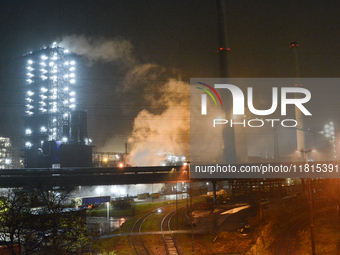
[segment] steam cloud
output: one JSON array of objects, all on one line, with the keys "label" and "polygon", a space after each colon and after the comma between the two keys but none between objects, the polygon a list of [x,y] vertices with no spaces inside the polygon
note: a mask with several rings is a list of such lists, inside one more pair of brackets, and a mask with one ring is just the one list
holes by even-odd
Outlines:
[{"label": "steam cloud", "polygon": [[122,61],[125,65],[132,66],[134,63],[134,59],[131,57],[132,45],[128,40],[121,39],[107,40],[104,38],[88,38],[82,35],[71,35],[63,38],[59,44],[60,46],[65,48],[78,55],[83,56],[89,61],[89,65],[92,65],[94,62],[99,61],[103,62]]},{"label": "steam cloud", "polygon": [[190,120],[189,97],[189,85],[177,78],[165,68],[155,64],[149,63],[139,63],[132,53],[133,46],[130,42],[124,39],[117,39],[109,40],[102,38],[90,38],[80,35],[71,35],[63,38],[59,45],[68,49],[73,52],[86,58],[91,66],[95,61],[108,62],[116,62],[121,65],[126,70],[126,74],[122,90],[126,92],[131,91],[143,91],[144,99],[148,101],[152,107],[160,107],[165,109],[161,112],[155,113],[145,109],[140,112],[134,120],[133,130],[128,140],[131,147],[131,151],[128,158],[130,164],[139,166],[144,165],[159,165],[165,153],[185,155],[189,155],[189,142]]}]

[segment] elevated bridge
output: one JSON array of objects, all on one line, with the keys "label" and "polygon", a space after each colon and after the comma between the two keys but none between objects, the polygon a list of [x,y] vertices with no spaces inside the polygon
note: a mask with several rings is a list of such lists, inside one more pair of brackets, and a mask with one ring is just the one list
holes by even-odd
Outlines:
[{"label": "elevated bridge", "polygon": [[3,188],[29,187],[50,186],[84,186],[107,185],[141,184],[162,183],[180,181],[187,181],[189,176],[188,170],[186,166],[161,166],[153,167],[125,167],[121,168],[117,167],[105,168],[82,168],[38,169],[16,169],[0,170],[0,187]]}]

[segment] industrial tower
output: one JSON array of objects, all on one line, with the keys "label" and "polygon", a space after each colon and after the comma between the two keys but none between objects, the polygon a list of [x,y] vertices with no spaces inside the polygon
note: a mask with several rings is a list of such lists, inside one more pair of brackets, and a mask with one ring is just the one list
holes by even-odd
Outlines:
[{"label": "industrial tower", "polygon": [[61,160],[59,150],[62,145],[67,145],[72,144],[83,145],[87,145],[87,114],[83,111],[76,111],[76,94],[75,90],[76,78],[76,64],[73,54],[69,53],[67,49],[60,47],[54,42],[51,47],[46,47],[42,49],[31,53],[25,56],[26,61],[25,72],[25,117],[24,115],[25,127],[25,167],[51,167],[60,165]]}]

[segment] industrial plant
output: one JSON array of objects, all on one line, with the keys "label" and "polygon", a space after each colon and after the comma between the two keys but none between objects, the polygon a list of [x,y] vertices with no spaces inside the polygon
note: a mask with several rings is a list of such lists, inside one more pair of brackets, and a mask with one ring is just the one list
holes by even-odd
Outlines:
[{"label": "industrial plant", "polygon": [[77,110],[76,89],[76,63],[73,55],[68,50],[58,46],[55,42],[51,47],[47,47],[31,53],[25,56],[26,63],[25,64],[25,99],[24,134],[25,146],[24,150],[25,164],[25,168],[37,168],[84,167],[92,165],[92,147],[88,145],[87,130],[87,111]]}]

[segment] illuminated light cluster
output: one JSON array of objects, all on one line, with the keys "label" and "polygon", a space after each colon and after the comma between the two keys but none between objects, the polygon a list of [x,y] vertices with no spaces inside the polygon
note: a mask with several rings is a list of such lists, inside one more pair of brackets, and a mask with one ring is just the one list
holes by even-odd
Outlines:
[{"label": "illuminated light cluster", "polygon": [[186,157],[181,155],[168,154],[164,154],[160,153],[158,154],[160,157],[164,157],[163,162],[160,163],[161,166],[174,165],[184,165],[186,161]]},{"label": "illuminated light cluster", "polygon": [[337,155],[335,139],[335,130],[333,122],[329,122],[329,123],[325,125],[323,131],[319,132],[322,134],[327,138],[330,143],[332,147],[332,153],[333,151],[332,156],[335,160],[337,157]]},{"label": "illuminated light cluster", "polygon": [[[50,47],[46,47],[36,52],[32,52],[28,59],[24,70],[26,87],[25,100],[25,111],[27,119],[25,122],[26,129],[31,129],[32,134],[24,133],[27,137],[26,142],[32,145],[25,144],[25,148],[38,148],[43,145],[38,142],[42,138],[48,140],[53,140],[67,143],[63,133],[63,126],[68,125],[70,112],[76,109],[76,105],[77,101],[73,90],[76,83],[76,63],[72,58],[68,50],[60,47],[54,42]],[[36,115],[38,124],[33,128],[33,122],[34,124]],[[41,137],[36,138],[37,134]]]},{"label": "illuminated light cluster", "polygon": [[25,147],[29,149],[33,146],[31,142],[27,141],[25,144]]}]

